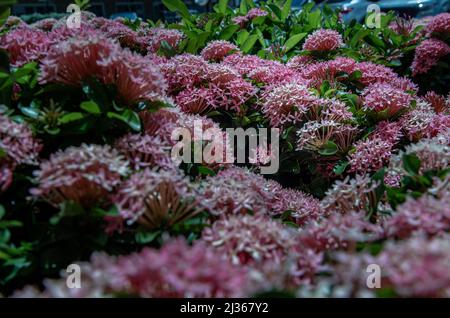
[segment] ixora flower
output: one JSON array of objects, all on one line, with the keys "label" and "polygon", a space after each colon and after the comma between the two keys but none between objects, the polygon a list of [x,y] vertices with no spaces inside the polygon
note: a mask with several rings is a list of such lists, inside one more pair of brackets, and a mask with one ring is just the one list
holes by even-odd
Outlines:
[{"label": "ixora flower", "polygon": [[274,262],[280,264],[284,258],[288,255],[289,251],[295,244],[295,234],[276,220],[272,220],[270,217],[262,215],[257,216],[245,215],[233,215],[235,216],[224,217],[214,222],[212,227],[205,229],[202,234],[202,240],[206,242],[217,250],[220,254],[225,255],[233,264],[240,265],[244,265],[257,266],[265,262]]},{"label": "ixora flower", "polygon": [[157,136],[152,136],[145,134],[144,135],[138,134],[128,134],[117,140],[115,145],[116,149],[126,156],[134,170],[144,169],[150,167],[158,167],[166,170],[175,169],[175,166],[169,155],[170,145]]},{"label": "ixora flower", "polygon": [[342,37],[338,32],[334,30],[325,29],[321,29],[314,32],[307,37],[303,46],[303,50],[312,51],[328,51],[335,50],[343,46],[343,42]]},{"label": "ixora flower", "polygon": [[219,172],[216,176],[209,177],[205,180],[200,189],[200,201],[212,215],[235,214],[245,214],[252,211],[256,213],[267,213],[269,206],[269,202],[273,199],[273,195],[267,191],[265,179],[262,176],[254,174],[242,168],[233,167]]},{"label": "ixora flower", "polygon": [[48,18],[44,19],[37,21],[31,25],[34,29],[35,28],[48,32],[51,31],[53,27],[57,22],[57,20],[53,18]]},{"label": "ixora flower", "polygon": [[322,120],[318,121],[312,121],[306,122],[303,126],[297,133],[298,137],[297,146],[297,150],[306,150],[315,152],[318,151],[323,150],[326,145],[333,141],[336,146],[338,151],[346,151],[351,145],[358,132],[357,128],[347,124],[343,124],[337,121],[331,120]]},{"label": "ixora flower", "polygon": [[450,273],[449,269],[450,259],[450,241],[448,236],[438,237],[430,239],[423,236],[416,236],[407,240],[396,242],[390,240],[374,262],[381,266],[386,286],[393,288],[398,295],[406,297],[449,297],[450,293]]},{"label": "ixora flower", "polygon": [[450,164],[450,146],[447,144],[443,144],[439,143],[436,139],[422,139],[420,142],[406,146],[404,152],[402,151],[398,156],[398,160],[402,159],[403,154],[415,154],[419,159],[421,161],[420,172],[425,172],[431,170],[439,170],[448,168]]},{"label": "ixora flower", "polygon": [[273,63],[275,64],[268,66],[259,67],[250,72],[248,75],[249,78],[258,83],[266,85],[279,85],[285,83],[293,82],[303,80],[296,71],[282,64]]},{"label": "ixora flower", "polygon": [[175,169],[170,171],[146,169],[133,175],[121,185],[112,200],[116,205],[122,218],[126,220],[131,224],[137,221],[139,223],[150,229],[155,229],[165,226],[170,227],[175,224],[183,221],[199,212],[196,207],[195,192],[193,188],[185,178],[183,174]]},{"label": "ixora flower", "polygon": [[227,55],[234,53],[239,52],[239,48],[233,44],[228,41],[222,40],[215,40],[217,41],[212,41],[207,44],[205,48],[201,51],[201,55],[205,60],[210,61],[219,62],[223,60]]},{"label": "ixora flower", "polygon": [[239,26],[244,27],[246,23],[247,23],[255,18],[260,17],[267,16],[268,14],[268,12],[262,9],[258,8],[251,8],[246,15],[242,16],[238,16],[234,18],[233,19],[232,21],[236,24],[241,25]]},{"label": "ixora flower", "polygon": [[262,99],[262,113],[270,120],[272,127],[281,127],[298,123],[303,119],[307,111],[313,106],[321,103],[321,99],[312,94],[305,86],[295,83],[289,83],[273,87],[264,93]]},{"label": "ixora flower", "polygon": [[205,79],[205,75],[208,67],[208,64],[202,57],[190,54],[181,54],[172,58],[165,64],[161,65],[161,69],[168,83],[171,92],[176,92],[188,86],[198,85]]},{"label": "ixora flower", "polygon": [[349,175],[342,181],[338,180],[333,185],[326,193],[325,197],[321,202],[321,206],[325,211],[329,213],[334,211],[342,213],[349,213],[353,211],[356,212],[365,210],[370,203],[374,195],[374,191],[377,186],[377,183],[372,181],[369,176],[356,175],[355,178],[350,179]]},{"label": "ixora flower", "polygon": [[207,112],[212,109],[215,104],[216,96],[215,91],[209,87],[202,87],[198,88],[194,87],[188,87],[177,95],[175,99],[176,103],[180,108],[183,112],[187,113],[196,114],[203,114]]},{"label": "ixora flower", "polygon": [[411,66],[412,70],[414,76],[427,73],[432,67],[436,65],[441,58],[449,54],[450,54],[450,47],[444,42],[440,40],[436,39],[426,39],[416,48],[413,62]]},{"label": "ixora flower", "polygon": [[177,30],[173,29],[167,29],[163,27],[155,27],[149,29],[145,37],[148,39],[149,44],[148,51],[154,53],[158,51],[162,45],[163,41],[173,49],[176,49],[182,40],[183,38],[183,33]]},{"label": "ixora flower", "polygon": [[426,26],[426,30],[431,34],[436,33],[440,34],[443,33],[444,35],[450,33],[450,13],[441,13],[431,18],[431,19]]},{"label": "ixora flower", "polygon": [[337,57],[336,59],[322,62],[311,63],[302,67],[299,71],[300,77],[309,82],[308,86],[312,87],[319,88],[323,82],[323,81],[327,80],[330,84],[335,85],[339,81],[344,81],[349,78],[341,75],[345,74],[343,73],[350,75],[357,70],[357,62],[351,58],[345,57]]},{"label": "ixora flower", "polygon": [[9,118],[1,114],[0,115],[0,162],[7,161],[17,165],[23,164],[34,165],[38,163],[38,155],[42,147],[42,146],[33,136],[33,134],[30,128],[24,124],[15,123]]},{"label": "ixora flower", "polygon": [[446,131],[450,125],[450,116],[443,113],[436,114],[431,105],[426,102],[419,100],[416,107],[412,110],[401,117],[400,119],[405,135],[412,141],[418,141],[423,138],[432,138]]},{"label": "ixora flower", "polygon": [[379,138],[390,143],[395,144],[401,139],[403,135],[402,130],[402,126],[401,122],[392,122],[385,121],[378,123],[378,124],[375,129],[374,133],[374,137]]},{"label": "ixora flower", "polygon": [[98,253],[92,255],[90,263],[82,263],[83,282],[80,288],[67,288],[67,273],[63,272],[61,280],[44,280],[45,291],[41,292],[34,288],[28,287],[21,291],[15,293],[14,297],[78,298],[95,297],[111,297],[117,294],[135,296],[146,298],[153,297],[157,298],[240,297],[249,296],[249,290],[250,277],[247,270],[232,265],[212,248],[203,242],[197,242],[190,246],[182,239],[174,239],[164,244],[161,249],[145,248],[141,252],[129,255],[116,257]]},{"label": "ixora flower", "polygon": [[266,60],[259,57],[255,55],[244,55],[239,53],[235,53],[224,58],[223,62],[220,64],[226,65],[231,67],[237,71],[242,75],[247,75],[255,69],[259,67],[268,67],[277,63],[274,61]]},{"label": "ixora flower", "polygon": [[11,163],[1,162],[0,165],[0,193],[7,190],[11,184],[13,180],[13,173],[14,167]]},{"label": "ixora flower", "polygon": [[369,138],[366,140],[361,140],[356,143],[354,151],[350,154],[348,159],[351,167],[350,171],[355,172],[359,174],[364,174],[370,172],[376,171],[381,168],[388,163],[390,158],[392,154],[392,150],[393,144],[390,142],[377,137],[373,138]]},{"label": "ixora flower", "polygon": [[89,36],[84,38],[72,38],[54,46],[48,55],[42,62],[42,73],[40,79],[41,83],[60,83],[72,86],[81,86],[83,81],[93,77],[108,85],[116,85],[118,97],[128,105],[142,101],[153,101],[165,99],[166,84],[158,67],[152,64],[144,57],[121,48],[116,42],[96,36]]},{"label": "ixora flower", "polygon": [[410,108],[412,97],[407,93],[388,84],[380,83],[373,84],[364,89],[362,93],[364,104],[363,110],[375,112],[378,116],[387,117],[391,117],[397,114],[401,111]]},{"label": "ixora flower", "polygon": [[359,81],[366,86],[377,83],[388,83],[392,85],[398,79],[398,75],[390,68],[383,65],[373,63],[369,62],[362,62],[357,64],[357,70],[361,71],[362,75]]},{"label": "ixora flower", "polygon": [[365,220],[365,213],[360,212],[358,213],[354,212],[343,215],[336,211],[328,217],[317,222],[313,222],[307,225],[298,235],[298,242],[299,246],[317,251],[326,251],[342,249],[350,249],[354,248],[357,242],[369,242],[379,240],[382,236],[382,228]]},{"label": "ixora flower", "polygon": [[240,297],[245,296],[248,285],[248,275],[246,270],[234,266],[227,261],[219,254],[204,243],[198,242],[190,247],[183,239],[168,241],[159,251],[154,249],[145,249],[140,253],[117,258],[112,274],[117,278],[113,280],[113,288],[132,295],[138,295],[142,297],[183,297],[187,298],[196,297]]},{"label": "ixora flower", "polygon": [[30,190],[34,196],[43,198],[51,204],[57,206],[66,201],[73,201],[85,207],[90,207],[105,200],[108,196],[121,182],[121,178],[128,175],[129,171],[129,167],[128,163],[117,151],[109,146],[89,145],[84,144],[79,147],[70,147],[52,154],[49,159],[40,164],[40,169],[34,172],[37,187]]},{"label": "ixora flower", "polygon": [[45,57],[51,46],[51,42],[45,32],[35,28],[31,28],[27,26],[22,27],[18,27],[0,36],[0,48],[4,49],[8,52],[11,64],[16,67],[20,67],[29,62],[36,61],[36,62],[40,61]]},{"label": "ixora flower", "polygon": [[174,99],[183,112],[196,114],[205,113],[210,110],[215,109],[220,109],[232,111],[238,113],[242,113],[241,106],[254,95],[255,89],[252,84],[246,81],[233,69],[225,65],[217,64],[212,64],[207,67],[204,75],[205,85],[199,86],[189,86],[178,94]]},{"label": "ixora flower", "polygon": [[299,71],[300,71],[307,65],[308,65],[314,61],[312,57],[308,55],[295,55],[297,56],[293,56],[286,64],[289,68]]},{"label": "ixora flower", "polygon": [[4,115],[0,114],[0,193],[6,190],[11,184],[13,180],[13,173],[16,166],[24,164],[29,165],[36,165],[38,162],[38,156],[42,146],[33,136],[32,131],[24,124],[16,123]]},{"label": "ixora flower", "polygon": [[450,229],[450,198],[446,195],[439,198],[429,195],[424,195],[416,200],[409,197],[405,203],[398,207],[397,211],[390,218],[385,221],[384,225],[387,237],[405,238],[415,233],[420,232],[430,235],[435,235],[441,233]]},{"label": "ixora flower", "polygon": [[364,252],[356,253],[352,251],[346,252],[339,251],[326,254],[331,265],[326,264],[322,272],[326,274],[318,277],[314,280],[314,284],[306,285],[300,285],[297,294],[300,297],[317,297],[341,298],[345,297],[349,298],[353,297],[358,298],[372,298],[376,296],[373,289],[369,289],[367,285],[368,275],[367,269],[370,264],[374,264],[373,257],[369,254]]},{"label": "ixora flower", "polygon": [[171,143],[171,135],[173,130],[178,127],[177,122],[179,118],[183,115],[179,108],[173,107],[168,108],[163,108],[155,112],[146,110],[139,113],[140,118],[142,123],[145,134],[152,136],[157,136],[165,142]]},{"label": "ixora flower", "polygon": [[450,100],[448,99],[444,96],[437,94],[433,91],[428,91],[423,97],[423,99],[431,105],[436,113],[441,113],[450,114]]},{"label": "ixora flower", "polygon": [[118,20],[111,20],[101,17],[97,17],[91,22],[97,27],[95,28],[99,30],[107,37],[116,40],[120,43],[122,47],[127,47],[134,50],[141,52],[146,52],[147,39],[138,35],[138,33]]},{"label": "ixora flower", "polygon": [[290,217],[299,225],[303,225],[311,221],[319,218],[322,213],[319,200],[303,192],[297,190],[284,188],[273,180],[269,184],[269,190],[273,195],[273,199],[270,203],[270,214],[276,215],[280,215],[286,212],[290,211]]}]

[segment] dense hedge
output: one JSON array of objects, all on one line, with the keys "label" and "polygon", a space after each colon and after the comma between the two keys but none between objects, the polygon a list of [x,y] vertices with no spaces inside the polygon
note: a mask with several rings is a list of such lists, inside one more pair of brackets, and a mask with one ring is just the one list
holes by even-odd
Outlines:
[{"label": "dense hedge", "polygon": [[[391,296],[450,297],[450,240],[449,153],[450,133],[449,57],[450,13],[418,20],[397,17],[392,13],[384,14],[378,27],[342,22],[338,12],[308,4],[300,12],[290,12],[290,2],[270,1],[259,4],[244,0],[239,8],[231,9],[221,0],[210,14],[191,15],[181,0],[162,1],[181,18],[174,24],[148,21],[108,20],[83,11],[81,28],[68,29],[65,19],[43,19],[29,25],[18,17],[9,17],[0,31],[0,291],[6,296],[85,297],[129,295],[143,297],[235,297],[259,295],[276,291],[281,295],[338,297]],[[184,128],[193,133],[199,122],[221,139],[227,128],[277,128],[281,131],[279,148],[263,147],[249,150],[247,163],[176,163],[170,157],[172,147],[178,142],[170,137],[175,128]],[[66,266],[73,263],[82,264],[82,289],[68,289],[64,278]],[[381,288],[371,289],[366,286],[368,264],[381,266]],[[280,168],[276,174],[262,175],[260,170],[271,162],[279,150]],[[206,145],[209,140],[199,139],[193,143]],[[224,154],[232,149],[228,142]]]}]

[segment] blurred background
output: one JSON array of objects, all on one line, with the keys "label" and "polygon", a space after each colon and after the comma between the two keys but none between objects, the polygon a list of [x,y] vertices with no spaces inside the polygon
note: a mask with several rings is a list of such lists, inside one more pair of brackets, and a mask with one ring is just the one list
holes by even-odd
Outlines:
[{"label": "blurred background", "polygon": [[[384,11],[394,10],[400,14],[413,17],[422,17],[450,11],[450,0],[322,0],[315,1],[318,7],[328,4],[331,8],[341,8],[343,11],[343,18],[348,21],[354,19],[362,21],[366,13],[367,7],[371,4],[376,4]],[[96,15],[111,18],[120,17],[126,17],[132,19],[137,17],[155,19],[165,19],[171,21],[175,19],[172,13],[168,12],[160,0],[148,0],[142,1],[132,0],[128,1],[120,0],[92,0],[89,11],[94,12]],[[68,5],[74,2],[69,0],[19,0],[13,7],[13,14],[21,17],[27,22],[33,22],[42,18],[51,16],[56,17],[64,14]],[[219,0],[190,0],[184,1],[192,12],[204,12],[211,11],[213,6]],[[298,10],[309,0],[293,0],[293,9]],[[238,6],[241,0],[229,0],[229,6]]]}]

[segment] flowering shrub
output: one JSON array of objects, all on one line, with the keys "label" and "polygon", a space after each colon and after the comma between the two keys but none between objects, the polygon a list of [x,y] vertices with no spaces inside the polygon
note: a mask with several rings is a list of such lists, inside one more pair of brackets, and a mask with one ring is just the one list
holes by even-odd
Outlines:
[{"label": "flowering shrub", "polygon": [[[221,1],[213,14],[192,15],[180,0],[167,7],[181,16],[182,21],[169,25],[144,21],[108,20],[83,11],[81,27],[73,30],[66,25],[66,18],[42,20],[31,24],[10,16],[0,30],[0,294],[18,297],[249,297],[279,290],[290,296],[411,296],[446,297],[450,296],[449,246],[450,98],[448,86],[449,20],[448,12],[422,20],[406,20],[389,13],[382,16],[379,29],[341,21],[337,12],[315,10],[313,4],[306,4],[297,15],[272,3],[244,1],[240,8],[230,9]],[[227,162],[224,158],[240,159],[239,141],[230,137],[229,129],[253,131],[244,138],[261,137],[263,129],[276,129],[278,135],[255,147],[244,146],[244,161]],[[198,155],[198,147],[208,147],[212,138],[224,141],[224,147],[210,149],[217,161],[202,157],[193,163],[173,159],[173,151],[183,144],[183,155]],[[82,289],[68,289],[65,285],[65,267],[79,261],[85,275]],[[381,290],[366,286],[367,265],[381,265]],[[279,169],[271,174],[263,175],[263,167],[279,159]],[[188,140],[174,133],[179,130],[194,137]]]}]

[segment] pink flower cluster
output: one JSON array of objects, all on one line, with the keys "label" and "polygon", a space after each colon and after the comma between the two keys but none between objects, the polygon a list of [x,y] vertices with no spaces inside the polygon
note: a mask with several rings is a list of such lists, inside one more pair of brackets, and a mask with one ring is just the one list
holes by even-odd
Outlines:
[{"label": "pink flower cluster", "polygon": [[205,48],[201,51],[201,55],[205,60],[210,61],[220,62],[228,55],[239,51],[239,48],[235,45],[227,41],[223,40],[215,40],[217,41],[212,41],[207,44]]},{"label": "pink flower cluster", "polygon": [[214,109],[221,109],[241,113],[243,104],[253,96],[255,90],[253,86],[242,78],[240,74],[233,69],[225,65],[219,64],[210,64],[200,57],[188,54],[183,54],[172,58],[166,64],[162,65],[162,69],[169,84],[170,92],[175,98],[175,100],[182,110],[187,113],[202,113]]},{"label": "pink flower cluster", "polygon": [[[400,296],[450,297],[449,254],[450,206],[448,185],[449,177],[443,174],[450,161],[450,127],[449,98],[431,91],[424,94],[415,83],[386,66],[339,56],[326,61],[344,46],[342,35],[335,30],[321,29],[309,35],[304,42],[302,55],[294,56],[286,63],[243,54],[235,44],[220,40],[211,41],[196,55],[185,53],[167,57],[159,55],[167,49],[177,52],[184,35],[180,31],[145,25],[133,31],[122,22],[87,16],[77,33],[65,27],[63,21],[48,20],[29,26],[20,22],[1,37],[1,45],[8,50],[14,68],[34,60],[40,64],[40,85],[55,83],[78,88],[93,78],[116,89],[116,101],[131,107],[150,102],[167,102],[167,108],[140,111],[142,132],[122,135],[106,145],[83,144],[58,150],[47,159],[39,159],[40,144],[28,127],[0,114],[0,193],[8,188],[19,165],[40,165],[34,173],[33,198],[45,201],[56,208],[67,202],[79,204],[89,212],[92,207],[117,208],[118,216],[106,218],[107,232],[143,230],[165,232],[153,243],[162,245],[160,249],[146,248],[137,253],[118,257],[96,254],[83,266],[83,289],[67,290],[64,279],[44,281],[44,293],[28,288],[16,296],[75,297],[129,295],[143,297],[247,297],[260,290],[283,289],[305,293],[324,290],[331,296],[374,296],[365,286],[365,269],[371,262],[382,266],[383,286],[391,288]],[[252,168],[206,161],[187,167],[172,160],[169,150],[180,141],[171,136],[178,128],[191,134],[190,145],[205,145],[209,137],[227,139],[222,124],[232,115],[232,126],[250,115],[258,119],[252,126],[284,128],[282,155],[300,164],[300,175],[284,180],[284,171],[270,179],[255,173],[272,158],[271,144],[254,150]],[[421,197],[418,192],[394,209],[385,194],[380,195],[381,183],[370,176],[386,166],[385,185],[399,188],[405,173],[402,160],[405,154],[414,155],[420,160],[419,174],[441,171]],[[412,67],[414,75],[427,73],[450,49],[446,43],[430,36],[443,36],[448,30],[448,13],[432,18],[427,25],[427,38],[418,45]],[[208,219],[188,238],[199,238],[192,243],[173,238],[185,220],[197,216]],[[234,22],[244,28],[252,19],[269,14],[261,8],[253,8],[246,15],[235,18]],[[223,159],[235,156],[229,143],[213,151]],[[380,254],[370,256],[367,251],[383,245]],[[221,116],[220,124],[209,117],[211,111]],[[199,129],[212,131],[212,136],[199,135]],[[411,25],[405,25],[401,32],[407,33]]]},{"label": "pink flower cluster", "polygon": [[399,113],[399,112],[409,108],[412,100],[412,97],[407,93],[402,90],[385,83],[379,83],[370,85],[364,90],[362,94],[364,102],[364,109],[368,111],[372,111],[377,113],[388,118],[392,117]]},{"label": "pink flower cluster", "polygon": [[279,264],[288,254],[290,249],[295,245],[294,233],[292,233],[280,223],[264,215],[255,216],[245,215],[241,216],[235,214],[234,216],[224,217],[214,222],[212,226],[204,230],[202,236],[202,240],[216,249],[220,254],[225,255],[233,264],[240,265],[245,265],[249,264],[254,265],[259,263],[272,262]]},{"label": "pink flower cluster", "polygon": [[92,77],[96,78],[105,84],[116,86],[120,100],[128,104],[132,104],[142,101],[150,101],[163,100],[165,96],[166,86],[164,79],[158,68],[152,64],[144,57],[123,49],[113,41],[96,36],[90,36],[81,39],[73,38],[62,42],[57,46],[53,47],[49,54],[42,61],[41,83],[60,83],[73,86],[81,86],[84,81]]},{"label": "pink flower cluster", "polygon": [[82,269],[84,275],[82,289],[69,289],[66,284],[66,279],[44,281],[46,290],[42,293],[35,289],[28,288],[16,293],[15,297],[83,298],[90,297],[109,297],[120,294],[127,294],[140,297],[173,298],[228,297],[243,297],[249,295],[248,291],[250,279],[246,270],[232,265],[219,254],[204,243],[198,242],[191,246],[181,239],[168,241],[160,250],[147,248],[138,253],[126,256],[112,257],[102,254],[93,255],[90,263],[84,263]]},{"label": "pink flower cluster", "polygon": [[127,134],[116,141],[115,147],[123,154],[124,154],[129,161],[131,166],[135,170],[144,169],[150,167],[159,167],[166,170],[174,169],[174,165],[172,160],[169,155],[169,150],[171,149],[170,144],[164,141],[159,137],[146,134],[142,135],[138,134]]},{"label": "pink flower cluster", "polygon": [[42,146],[33,136],[33,134],[29,127],[24,124],[16,123],[4,115],[0,114],[0,192],[6,190],[11,184],[15,167],[21,165],[34,165],[38,164],[38,156]]},{"label": "pink flower cluster", "polygon": [[148,43],[149,43],[148,47],[148,51],[154,53],[158,51],[162,44],[164,40],[168,46],[175,50],[183,39],[183,33],[177,30],[173,29],[169,29],[162,27],[156,27],[150,29],[147,33],[145,37]]},{"label": "pink flower cluster", "polygon": [[[159,209],[163,209],[166,211],[149,211],[149,213],[154,212],[159,212],[168,216],[170,208],[176,209],[176,200],[186,199],[187,200],[194,198],[195,193],[189,183],[179,171],[158,171],[149,169],[145,169],[132,175],[130,178],[122,183],[112,199],[117,207],[122,218],[129,221],[130,224],[142,217],[151,208],[149,199],[155,195],[157,196],[168,187],[175,191],[174,195],[170,197],[168,201],[160,204]],[[166,207],[163,203],[167,203]]]},{"label": "pink flower cluster", "polygon": [[376,171],[386,165],[389,161],[391,157],[393,148],[402,136],[401,127],[397,122],[390,123],[385,121],[378,124],[374,134],[367,139],[358,141],[355,145],[355,150],[349,154],[349,162],[351,167],[350,171],[355,171],[361,174]]},{"label": "pink flower cluster", "polygon": [[388,219],[384,225],[386,231],[386,235],[390,237],[404,238],[408,237],[417,232],[421,232],[430,235],[434,235],[442,233],[450,229],[450,199],[447,195],[441,198],[435,198],[430,195],[425,195],[416,200],[409,198],[405,203],[398,207],[397,211],[392,217]]},{"label": "pink flower cluster", "polygon": [[268,12],[260,8],[253,8],[249,10],[246,15],[233,18],[233,22],[243,27],[249,22],[255,18],[260,17],[267,16],[268,14]]},{"label": "pink flower cluster", "polygon": [[450,242],[448,236],[438,237],[431,239],[421,236],[417,236],[398,243],[389,242],[381,253],[377,258],[376,261],[383,269],[382,273],[386,281],[384,286],[391,286],[400,296],[409,297],[449,297],[450,293],[450,275],[448,268],[450,261]]},{"label": "pink flower cluster", "polygon": [[308,36],[303,45],[303,50],[312,51],[328,51],[335,50],[343,46],[343,42],[342,37],[338,32],[334,30],[325,29],[321,29],[314,32]]},{"label": "pink flower cluster", "polygon": [[89,207],[108,200],[109,195],[121,182],[121,178],[129,175],[129,164],[116,150],[108,146],[88,145],[84,144],[79,147],[70,147],[62,151],[52,154],[49,159],[41,163],[39,170],[34,172],[35,178],[38,186],[30,191],[35,197],[41,197],[53,205],[57,206],[66,201],[70,201],[75,202],[85,207]]},{"label": "pink flower cluster", "polygon": [[40,61],[46,54],[50,47],[51,43],[46,33],[36,28],[32,28],[27,26],[22,27],[18,27],[11,31],[1,36],[0,37],[0,48],[7,50],[12,66],[19,67],[27,63],[35,61]]},{"label": "pink flower cluster", "polygon": [[450,54],[450,47],[444,42],[440,40],[436,39],[427,39],[422,42],[416,49],[414,59],[411,67],[413,72],[414,76],[427,73],[432,67],[436,65],[441,58],[449,54]]},{"label": "pink flower cluster", "polygon": [[301,122],[309,108],[321,103],[320,99],[312,94],[305,86],[295,83],[289,83],[282,85],[273,87],[264,93],[263,97],[262,108],[261,106],[262,111],[271,122],[271,125],[275,127],[282,127],[289,124],[297,124]]},{"label": "pink flower cluster", "polygon": [[450,13],[442,13],[435,16],[430,20],[426,26],[426,29],[430,34],[435,33],[443,33],[444,35],[450,33]]}]

